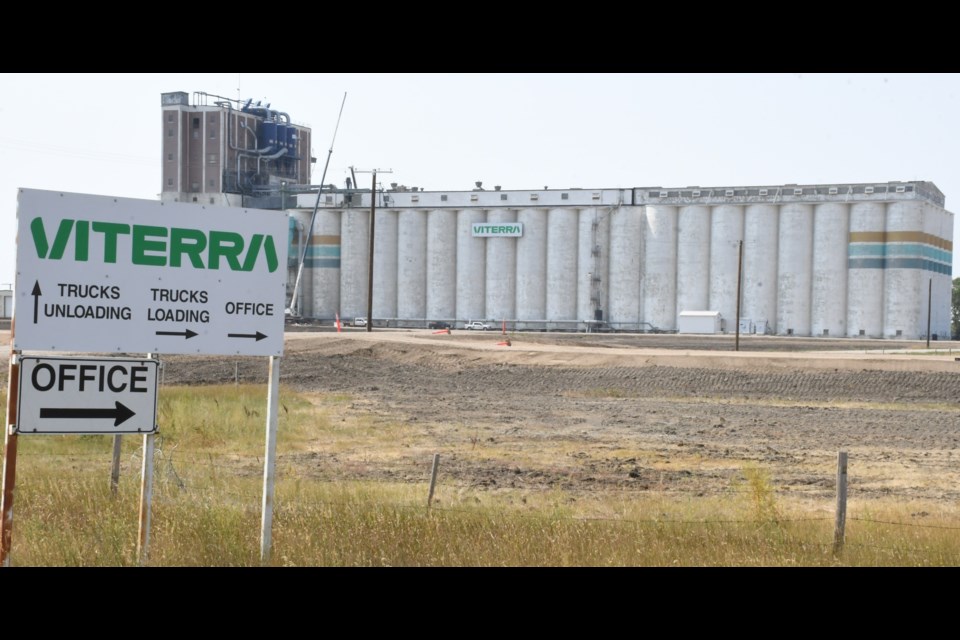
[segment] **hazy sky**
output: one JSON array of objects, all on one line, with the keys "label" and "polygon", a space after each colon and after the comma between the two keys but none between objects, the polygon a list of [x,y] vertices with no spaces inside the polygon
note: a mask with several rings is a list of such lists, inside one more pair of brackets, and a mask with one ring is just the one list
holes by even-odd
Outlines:
[{"label": "hazy sky", "polygon": [[[17,188],[30,188],[158,200],[161,189],[161,93],[177,91],[259,100],[313,130],[314,183],[318,183],[329,155],[326,183],[342,185],[351,170],[381,169],[380,180],[433,190],[470,190],[477,180],[506,189],[725,186],[875,182],[921,180],[934,182],[945,195],[948,211],[960,211],[960,172],[956,158],[960,147],[960,74],[244,74],[0,74],[0,286],[14,284]],[[954,245],[960,244],[960,223],[954,222]],[[958,252],[954,249],[954,274],[960,274]],[[368,186],[369,174],[358,174],[360,186]]]}]

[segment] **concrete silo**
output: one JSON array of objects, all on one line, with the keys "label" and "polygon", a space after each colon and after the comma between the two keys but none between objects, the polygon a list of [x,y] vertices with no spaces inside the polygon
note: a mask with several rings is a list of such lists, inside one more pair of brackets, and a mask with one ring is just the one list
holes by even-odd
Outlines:
[{"label": "concrete silo", "polygon": [[454,320],[456,316],[456,285],[457,211],[452,209],[435,209],[428,213],[427,228],[426,319],[431,320]]},{"label": "concrete silo", "polygon": [[427,212],[419,209],[405,209],[398,212],[397,247],[397,317],[402,320],[423,320],[426,316],[427,253]]},{"label": "concrete silo", "polygon": [[676,316],[685,311],[707,311],[709,304],[711,221],[710,207],[702,205],[689,205],[679,207],[677,228]]},{"label": "concrete silo", "polygon": [[[546,317],[547,279],[547,242],[548,238],[547,209],[523,208],[517,214],[517,222],[521,223],[523,229],[522,236],[511,240],[516,246],[516,290],[515,317],[519,321],[543,321]],[[543,328],[538,324],[536,328]]]},{"label": "concrete silo", "polygon": [[[311,275],[308,279],[312,285],[309,296],[304,296],[306,303],[303,315],[311,317],[332,318],[339,312],[340,304],[341,250],[341,215],[338,211],[320,210],[316,216],[303,270],[311,269]],[[311,214],[307,211],[305,224],[309,224]]]},{"label": "concrete silo", "polygon": [[677,206],[651,205],[645,208],[642,228],[643,254],[642,303],[643,315],[642,319],[657,329],[671,331],[677,328],[676,300],[677,288]]},{"label": "concrete silo", "polygon": [[[574,208],[554,208],[548,212],[546,271],[546,318],[548,322],[568,322],[577,318],[577,300],[580,281],[577,276],[578,256],[577,249],[579,240],[578,225],[579,211]],[[570,324],[562,328],[571,328]]]},{"label": "concrete silo", "polygon": [[[490,319],[498,323],[516,317],[516,272],[517,250],[516,237],[486,237],[486,309],[484,317],[471,319]],[[515,211],[499,208],[488,210],[487,222],[492,224],[517,222],[517,215]]]},{"label": "concrete silo", "polygon": [[777,320],[776,333],[780,335],[791,335],[806,336],[810,335],[810,304],[812,272],[813,236],[813,208],[811,204],[788,203],[781,206],[780,212],[779,229]]},{"label": "concrete silo", "polygon": [[811,302],[811,335],[841,337],[846,335],[847,303],[847,278],[838,276],[846,271],[848,259],[848,244],[845,240],[849,235],[849,216],[848,205],[837,202],[815,204],[814,213],[812,267]]},{"label": "concrete silo", "polygon": [[886,208],[886,250],[884,292],[884,310],[883,337],[917,339],[920,334],[921,318],[926,318],[926,280],[922,278],[923,220],[923,210],[920,202],[914,200],[892,201]]},{"label": "concrete silo", "polygon": [[738,277],[740,273],[739,257],[740,253],[740,243],[743,238],[744,208],[739,205],[723,204],[713,207],[711,215],[711,237],[709,283],[709,310],[720,312],[725,332],[736,332]]},{"label": "concrete silo", "polygon": [[951,337],[952,305],[945,302],[952,300],[952,244],[953,230],[952,217],[945,211],[925,201],[923,207],[925,243],[924,275],[928,278],[928,295],[932,291],[932,302],[928,303],[930,318],[930,335],[943,339]]},{"label": "concrete silo", "polygon": [[463,209],[458,212],[457,221],[456,278],[456,314],[460,322],[486,318],[486,297],[486,249],[485,238],[472,236],[472,224],[486,222],[487,214],[483,209]]},{"label": "concrete silo", "polygon": [[370,214],[369,210],[359,209],[346,209],[341,216],[341,255],[339,315],[343,320],[358,317],[366,317],[368,303],[367,290],[369,279],[369,248]]},{"label": "concrete silo", "polygon": [[608,321],[618,328],[625,329],[639,329],[643,320],[641,292],[641,283],[643,259],[642,252],[642,241],[643,207],[624,206],[614,210],[611,215],[609,243],[610,251],[608,284],[609,306]]},{"label": "concrete silo", "polygon": [[883,336],[884,281],[886,212],[886,204],[882,202],[856,202],[850,205],[847,274],[847,336],[854,337],[879,338]]},{"label": "concrete silo", "polygon": [[776,205],[768,203],[759,203],[746,205],[744,217],[744,232],[742,281],[742,317],[753,321],[755,333],[765,333],[773,330],[776,321],[777,299],[777,283],[779,228],[779,210]]},{"label": "concrete silo", "polygon": [[374,236],[375,248],[373,282],[373,301],[372,317],[380,319],[392,319],[397,317],[398,277],[398,214],[396,210],[383,209],[375,211],[376,218]]},{"label": "concrete silo", "polygon": [[587,321],[610,320],[609,296],[610,284],[608,277],[609,271],[611,242],[610,235],[612,212],[616,210],[608,207],[587,207],[579,209],[576,288],[577,294],[577,313],[574,319],[582,322]]}]

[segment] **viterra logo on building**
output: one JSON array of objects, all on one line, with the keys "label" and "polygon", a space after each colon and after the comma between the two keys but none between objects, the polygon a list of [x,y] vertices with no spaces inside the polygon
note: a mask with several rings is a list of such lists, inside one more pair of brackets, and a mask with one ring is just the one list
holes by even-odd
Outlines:
[{"label": "viterra logo on building", "polygon": [[522,237],[522,223],[514,222],[505,222],[499,223],[490,222],[486,223],[472,223],[472,237]]},{"label": "viterra logo on building", "polygon": [[272,235],[252,234],[248,241],[242,234],[230,231],[205,231],[197,229],[81,220],[61,219],[51,242],[42,218],[37,216],[30,223],[31,234],[38,258],[46,260],[62,260],[73,237],[73,259],[77,262],[87,262],[90,258],[91,234],[102,234],[103,263],[117,264],[119,239],[123,236],[130,236],[130,262],[135,265],[176,268],[190,266],[196,269],[218,270],[225,267],[233,271],[249,272],[253,271],[262,252],[269,273],[275,272],[280,264]]}]

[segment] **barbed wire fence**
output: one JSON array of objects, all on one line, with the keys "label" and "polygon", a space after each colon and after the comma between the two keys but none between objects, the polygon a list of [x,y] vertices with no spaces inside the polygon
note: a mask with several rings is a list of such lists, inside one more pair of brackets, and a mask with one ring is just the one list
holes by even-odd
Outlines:
[{"label": "barbed wire fence", "polygon": [[[156,486],[155,509],[186,496],[201,496],[208,501],[212,496],[223,504],[253,510],[261,508],[260,479],[262,458],[256,455],[224,454],[178,451],[178,445],[167,444],[158,436],[154,452],[154,469]],[[932,530],[960,531],[960,517],[954,523],[939,516],[940,524],[926,524],[915,520],[931,515],[923,511],[913,513],[914,521],[896,520],[848,514],[849,497],[846,474],[842,471],[846,464],[846,452],[838,452],[836,496],[830,497],[822,490],[804,492],[769,487],[774,497],[802,498],[820,503],[819,511],[827,511],[826,505],[835,504],[833,515],[772,515],[771,520],[778,524],[805,522],[835,522],[835,537],[832,544],[825,542],[821,545],[839,555],[847,545],[879,549],[883,546],[848,540],[847,524],[851,522],[880,526]],[[385,508],[449,515],[464,514],[493,516],[474,507],[440,504],[434,497],[439,493],[483,490],[481,484],[444,477],[441,454],[433,454],[424,464],[423,494],[420,503],[396,502],[380,505]],[[641,527],[655,526],[690,527],[755,524],[757,518],[720,518],[712,517],[688,519],[659,515],[649,518],[529,513],[519,510],[509,510],[510,516],[524,519],[607,523]],[[108,454],[95,452],[59,453],[25,451],[18,455],[28,460],[32,458],[48,462],[64,461],[59,466],[70,469],[77,460],[104,461],[104,481],[107,482]],[[651,498],[683,499],[691,496],[691,490],[675,488],[629,489],[629,496],[634,499]],[[755,493],[754,489],[729,487],[709,491],[697,490],[697,497],[747,496]],[[355,500],[310,497],[311,505],[331,507],[356,504]],[[340,477],[336,469],[331,469],[326,476],[310,479],[320,485],[326,483],[346,483],[356,478]],[[134,450],[127,457],[128,475],[136,476],[142,460],[142,451]],[[211,478],[249,480],[249,489],[243,490],[211,482]],[[289,472],[289,477],[302,482],[305,478],[280,456],[278,460],[279,475]],[[276,499],[279,508],[298,499],[279,492]],[[916,500],[916,496],[904,496],[904,505]],[[388,482],[374,479],[363,482]]]},{"label": "barbed wire fence", "polygon": [[[215,493],[224,503],[256,511],[261,507],[260,480],[263,459],[257,454],[197,452],[179,450],[179,444],[164,442],[162,434],[158,434],[154,451],[154,471],[157,484],[156,509],[180,496]],[[953,531],[960,530],[960,518],[954,522],[939,515],[937,524],[927,524],[921,521],[930,514],[915,512],[910,521],[880,518],[848,512],[850,502],[860,498],[855,489],[851,495],[846,469],[847,453],[842,451],[838,455],[836,477],[825,476],[817,489],[805,491],[793,487],[770,485],[770,491],[775,498],[804,498],[820,504],[819,510],[830,515],[778,516],[777,523],[813,522],[834,523],[834,540],[821,545],[824,550],[839,554],[846,548],[895,549],[863,542],[850,537],[849,523],[874,527]],[[384,506],[400,510],[449,515],[465,514],[478,515],[478,509],[439,502],[437,495],[484,490],[484,485],[444,473],[442,453],[434,453],[423,460],[423,479],[415,484],[425,487],[420,503],[396,502]],[[518,510],[509,512],[514,518],[609,523],[640,527],[660,526],[691,527],[752,524],[756,519],[677,518],[665,517],[644,518],[530,513]],[[261,366],[252,366],[243,360],[211,369],[210,378],[221,385],[224,378],[235,384],[258,383],[265,377]],[[35,457],[68,462],[77,459],[104,462],[104,477],[106,483],[109,454],[97,452],[50,452],[21,450],[19,456],[27,459]],[[332,467],[325,475],[310,478],[298,475],[293,465],[287,465],[282,453],[278,460],[278,477],[283,481],[285,472],[316,483],[349,481],[357,478]],[[690,489],[660,486],[655,488],[629,490],[630,497],[690,497]],[[697,497],[754,494],[756,490],[748,487],[727,486],[706,491],[697,489]],[[250,479],[249,490],[240,490],[219,484],[211,489],[209,483],[211,477]],[[138,449],[128,453],[126,476],[138,475],[143,453]],[[331,506],[352,504],[349,500],[313,499],[314,504]],[[918,500],[917,492],[902,494],[903,504]],[[281,492],[276,497],[278,507],[293,499]],[[949,494],[938,496],[955,506],[958,496]],[[898,492],[890,490],[885,497],[896,498]],[[165,368],[161,363],[160,374],[162,385]],[[64,470],[71,469],[71,464],[62,464]],[[935,501],[938,497],[932,494],[927,500]]]}]

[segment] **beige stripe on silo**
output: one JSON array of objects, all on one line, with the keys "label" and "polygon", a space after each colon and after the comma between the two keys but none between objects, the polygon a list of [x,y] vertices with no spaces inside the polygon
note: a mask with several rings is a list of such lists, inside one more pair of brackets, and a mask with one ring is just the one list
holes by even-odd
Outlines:
[{"label": "beige stripe on silo", "polygon": [[850,232],[849,242],[885,242],[885,232],[881,231],[872,231],[870,232]]},{"label": "beige stripe on silo", "polygon": [[919,231],[892,231],[888,232],[878,231],[871,231],[867,232],[850,232],[849,242],[913,242],[931,245],[945,250],[952,251],[952,241]]},{"label": "beige stripe on silo", "polygon": [[311,244],[334,245],[339,245],[341,241],[341,236],[331,235],[314,235],[311,240]]}]

